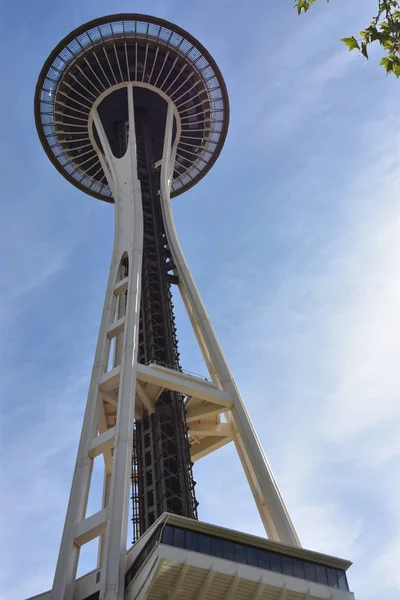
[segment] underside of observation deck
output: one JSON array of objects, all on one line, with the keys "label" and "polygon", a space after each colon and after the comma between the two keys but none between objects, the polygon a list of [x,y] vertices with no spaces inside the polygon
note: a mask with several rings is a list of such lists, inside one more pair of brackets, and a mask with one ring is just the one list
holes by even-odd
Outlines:
[{"label": "underside of observation deck", "polygon": [[[149,108],[149,97],[143,94],[150,89],[165,100],[169,99],[174,103],[179,141],[173,173],[171,196],[182,193],[205,175],[217,159],[225,140],[229,118],[229,105],[226,87],[217,65],[203,46],[185,31],[165,21],[145,15],[123,14],[97,19],[77,29],[61,41],[46,61],[38,81],[35,99],[35,115],[37,128],[43,145],[51,161],[68,180],[82,190],[100,199],[112,202],[112,195],[101,164],[90,140],[90,116],[92,108],[109,92],[127,84],[135,86],[135,100],[139,106]],[[161,159],[160,141],[156,134],[153,139],[155,164]],[[162,115],[155,107],[152,113],[154,132]]]}]

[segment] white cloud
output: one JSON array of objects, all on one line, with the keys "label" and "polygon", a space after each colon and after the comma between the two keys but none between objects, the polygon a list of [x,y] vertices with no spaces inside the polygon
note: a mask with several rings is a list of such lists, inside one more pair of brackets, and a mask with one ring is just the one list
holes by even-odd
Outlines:
[{"label": "white cloud", "polygon": [[388,544],[383,554],[378,554],[374,566],[376,570],[376,580],[379,581],[384,582],[387,587],[391,587],[395,591],[400,589],[400,572],[398,568],[400,553],[400,538],[399,538]]},{"label": "white cloud", "polygon": [[290,77],[291,85],[291,94],[282,101],[278,102],[275,93],[272,97],[272,102],[267,102],[262,111],[264,115],[260,116],[261,128],[256,130],[265,142],[266,137],[269,143],[274,142],[276,138],[281,139],[293,134],[294,130],[299,127],[303,127],[310,123],[310,114],[315,118],[325,109],[323,100],[325,89],[336,80],[342,78],[354,65],[354,58],[340,48],[328,56],[323,56],[317,63],[306,70],[303,66],[292,72],[286,73],[286,77]]},{"label": "white cloud", "polygon": [[[272,305],[253,309],[251,317],[243,325],[254,333],[251,319],[262,314],[257,336],[250,338],[259,364],[268,363],[275,347],[283,364],[288,363],[290,382],[284,369],[280,391],[287,396],[271,398],[281,409],[266,408],[269,421],[260,432],[273,455],[272,465],[276,470],[295,523],[305,546],[354,559],[355,563],[350,573],[350,583],[359,597],[375,599],[377,589],[400,592],[399,578],[392,571],[398,558],[400,531],[389,524],[400,521],[400,481],[393,474],[400,457],[398,429],[400,418],[400,394],[397,359],[400,355],[400,221],[400,176],[398,170],[400,136],[393,133],[394,119],[390,116],[371,125],[364,133],[372,149],[361,153],[357,171],[352,173],[345,189],[336,189],[345,213],[345,222],[337,237],[326,241],[327,249],[319,248],[319,256],[307,257],[313,261],[307,273],[294,273],[283,281]],[[245,392],[245,397],[262,397],[255,379]],[[305,290],[305,302],[297,301]],[[283,329],[274,330],[277,323],[282,323]],[[379,555],[379,568],[375,566],[375,557]],[[373,573],[365,578],[367,568]],[[273,333],[265,340],[268,330]]]},{"label": "white cloud", "polygon": [[[400,487],[398,463],[400,454],[397,362],[399,354],[400,249],[399,196],[399,121],[393,99],[376,96],[375,109],[368,118],[376,118],[353,148],[346,147],[346,188],[326,171],[320,174],[321,156],[313,156],[302,172],[286,173],[284,167],[278,177],[287,178],[286,190],[294,189],[302,206],[277,225],[279,235],[301,239],[301,251],[308,262],[301,271],[284,270],[283,262],[274,297],[264,267],[249,266],[253,256],[235,254],[229,274],[212,290],[200,289],[212,298],[214,314],[221,314],[220,336],[226,324],[225,346],[251,413],[258,416],[257,427],[305,546],[355,560],[349,581],[359,598],[374,600],[380,594],[395,598],[400,590],[397,564],[399,555]],[[76,364],[69,367],[77,381],[49,390],[45,383],[32,389],[27,381],[26,402],[10,407],[14,398],[11,384],[6,397],[10,418],[15,424],[1,472],[9,487],[1,499],[0,514],[8,516],[3,528],[3,589],[7,589],[7,600],[17,600],[48,588],[52,580],[75,457],[90,368],[86,356],[77,356]],[[310,19],[300,32],[285,31],[286,41],[273,57],[264,52],[264,39],[259,35],[243,60],[259,58],[254,73],[247,72],[249,62],[241,64],[236,47],[223,36],[218,40],[232,60],[230,79],[239,89],[229,88],[239,109],[233,111],[232,125],[243,129],[243,147],[236,142],[233,151],[238,162],[255,155],[253,133],[259,137],[259,148],[274,150],[270,137],[286,134],[287,150],[301,153],[308,140],[294,137],[301,124],[313,124],[313,117],[323,114],[327,91],[341,84],[346,95],[349,71],[357,56],[346,53],[332,37],[335,48],[320,55],[314,48],[325,46],[330,25],[337,12]],[[49,231],[31,231],[31,214],[7,225],[7,288],[2,319],[7,326],[20,310],[19,300],[62,268],[74,245],[54,245]],[[200,517],[240,529],[262,534],[249,490],[230,446],[198,465]],[[327,201],[340,203],[343,228],[316,248],[317,256],[308,252],[316,234],[304,220],[303,207],[318,210],[316,224],[325,225],[322,204],[312,205],[304,178],[318,182]],[[267,168],[266,160],[252,171],[237,173],[238,179],[254,180],[253,197],[256,220],[261,219],[266,197],[270,197],[269,183],[263,189]],[[264,252],[265,238],[258,243],[249,227],[247,246],[255,254]],[[340,126],[341,114],[335,113],[329,119]],[[243,285],[243,271],[254,287]],[[326,146],[337,139],[332,130]],[[215,189],[216,200],[227,193]],[[94,233],[89,243],[101,243]],[[17,362],[12,377],[20,377]],[[335,156],[334,170],[341,157]],[[249,115],[255,124],[249,129]],[[46,366],[40,372],[45,379]]]},{"label": "white cloud", "polygon": [[[360,128],[357,148],[352,148],[342,178],[338,178],[334,160],[320,173],[312,163],[289,181],[301,206],[297,211],[288,201],[271,226],[267,227],[275,190],[264,192],[272,202],[265,207],[255,202],[256,234],[245,242],[252,245],[252,262],[236,253],[232,262],[227,262],[212,290],[214,323],[256,426],[304,546],[354,560],[348,577],[357,598],[375,600],[378,593],[394,599],[400,595],[399,582],[395,572],[399,554],[400,520],[399,434],[400,410],[398,364],[400,353],[400,171],[400,122],[392,99],[386,98],[376,117]],[[233,447],[226,447],[223,456],[212,457],[217,481],[211,480],[212,496],[201,501],[201,517],[231,526],[262,534],[261,526],[256,523],[252,499],[243,492],[245,481],[239,478]],[[281,248],[278,276],[271,283],[272,270],[267,239],[272,231],[291,256],[283,261]],[[209,466],[198,464],[199,490],[210,483],[211,460]],[[318,195],[308,198],[310,180],[318,179]],[[225,510],[228,490],[235,490],[235,502]],[[327,218],[322,211],[325,205],[334,206]]]},{"label": "white cloud", "polygon": [[45,283],[48,279],[62,270],[71,254],[80,241],[79,236],[68,240],[63,239],[62,231],[56,238],[54,232],[49,231],[47,227],[43,228],[34,214],[19,216],[14,213],[7,216],[7,220],[3,221],[0,233],[0,255],[3,261],[2,270],[2,281],[0,291],[0,326],[10,328],[12,322],[24,307],[23,297]]},{"label": "white cloud", "polygon": [[[2,532],[1,545],[1,590],[7,590],[7,600],[18,600],[46,590],[51,586],[69,491],[83,413],[83,401],[87,392],[90,363],[77,365],[75,376],[57,389],[46,389],[45,383],[32,399],[32,390],[27,389],[27,403],[7,413],[10,423],[20,419],[21,427],[10,435],[6,427],[5,413],[3,415],[3,443],[7,445],[7,454],[3,454],[0,467],[7,484],[0,497],[1,528]],[[20,577],[22,564],[24,576]]]}]

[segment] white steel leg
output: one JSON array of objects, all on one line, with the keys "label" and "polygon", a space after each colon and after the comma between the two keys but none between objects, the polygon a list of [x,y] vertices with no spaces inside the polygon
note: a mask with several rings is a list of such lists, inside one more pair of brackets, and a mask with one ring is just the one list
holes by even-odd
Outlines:
[{"label": "white steel leg", "polygon": [[89,455],[92,439],[97,434],[101,397],[99,386],[101,378],[107,369],[107,329],[112,321],[113,305],[113,290],[116,274],[116,248],[114,248],[113,258],[110,271],[100,329],[95,355],[94,363],[84,418],[76,463],[64,527],[51,595],[51,600],[72,600],[80,547],[75,541],[77,525],[84,520],[86,511],[93,465],[93,458]]},{"label": "white steel leg", "polygon": [[[141,191],[137,173],[136,141],[132,87],[128,87],[129,138],[127,152],[121,159],[110,158],[110,170],[115,172],[114,176],[116,215],[116,235],[120,248],[120,257],[126,252],[129,259],[129,279],[124,332],[125,330],[120,375],[116,429],[108,511],[108,524],[104,538],[103,568],[101,578],[100,598],[106,600],[122,600],[124,592],[124,577],[125,569],[130,480],[133,438],[134,401],[136,390],[136,375],[137,349],[139,329],[142,257],[143,249],[143,224]],[[97,116],[95,122],[100,137],[101,125]],[[103,131],[101,142],[104,149],[106,143]]]},{"label": "white steel leg", "polygon": [[[168,117],[161,175],[161,195],[164,223],[169,244],[179,278],[179,288],[195,333],[212,379],[234,401],[229,417],[232,422],[236,445],[266,531],[270,539],[295,546],[300,546],[300,543],[268,462],[240,395],[204,306],[181,249],[174,224],[170,200],[170,188],[172,169],[170,147],[171,149],[172,129],[168,127]],[[172,120],[172,107],[169,106],[168,116]]]},{"label": "white steel leg", "polygon": [[[116,159],[112,154],[99,117],[96,110],[93,118],[104,152],[101,161],[113,193],[115,204],[115,239],[111,266],[93,371],[65,525],[52,593],[52,600],[72,600],[80,545],[97,537],[103,536],[99,554],[101,562],[100,595],[101,600],[123,600],[129,501],[129,492],[133,437],[134,402],[136,385],[136,364],[139,323],[143,235],[142,200],[137,171],[133,92],[130,86],[127,90],[129,113],[129,130],[128,149],[123,158]],[[98,453],[98,448],[104,450],[105,466],[105,484],[102,511],[85,519],[94,456]],[[116,425],[101,432],[108,426],[102,416],[104,392],[108,384],[117,389],[118,393],[106,390],[110,400],[116,402]],[[111,371],[107,370],[113,328],[116,323],[123,333],[115,341],[116,350]],[[126,283],[122,281],[120,272],[121,260],[125,255],[128,259],[129,272]],[[106,458],[106,450],[110,456],[110,442],[113,449],[111,474]]]}]

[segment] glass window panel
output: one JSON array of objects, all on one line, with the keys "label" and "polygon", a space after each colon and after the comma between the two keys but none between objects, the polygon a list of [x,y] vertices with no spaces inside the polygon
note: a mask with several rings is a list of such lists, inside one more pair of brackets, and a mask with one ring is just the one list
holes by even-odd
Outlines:
[{"label": "glass window panel", "polygon": [[258,549],[254,548],[250,546],[247,546],[246,550],[247,564],[251,565],[252,566],[258,567]]},{"label": "glass window panel", "polygon": [[338,585],[341,590],[347,591],[349,590],[346,576],[345,572],[341,570],[337,570],[338,581]]},{"label": "glass window panel", "polygon": [[185,544],[186,549],[194,551],[197,551],[198,547],[198,537],[196,533],[191,531],[186,531],[186,546]]},{"label": "glass window panel", "polygon": [[316,577],[315,566],[313,563],[308,562],[304,562],[305,574],[305,579],[309,580],[310,581],[316,581]]},{"label": "glass window panel", "polygon": [[205,554],[210,554],[210,538],[207,536],[203,534],[199,534],[198,537],[198,551]]},{"label": "glass window panel", "polygon": [[246,546],[245,546],[241,544],[235,543],[235,560],[238,562],[242,563],[246,563]]},{"label": "glass window panel", "polygon": [[268,551],[262,550],[258,550],[258,566],[261,568],[270,570],[270,554]]},{"label": "glass window panel", "polygon": [[315,564],[317,582],[323,584],[327,585],[328,581],[327,580],[326,566]]},{"label": "glass window panel", "polygon": [[171,525],[166,525],[163,530],[162,535],[162,543],[170,545],[173,545],[173,539],[174,529]]},{"label": "glass window panel", "polygon": [[281,557],[282,563],[282,572],[287,575],[293,575],[293,562],[292,557],[287,556],[283,556]]},{"label": "glass window panel", "polygon": [[301,559],[294,558],[293,561],[293,575],[296,577],[305,579],[305,572],[304,563]]},{"label": "glass window panel", "polygon": [[229,560],[234,561],[235,559],[234,543],[227,540],[223,540],[222,546],[223,548],[223,558]]},{"label": "glass window panel", "polygon": [[279,554],[271,553],[270,558],[270,567],[272,571],[282,572],[281,560],[281,556]]},{"label": "glass window panel", "polygon": [[222,540],[217,538],[211,537],[210,540],[210,554],[214,556],[221,557],[222,557]]},{"label": "glass window panel", "polygon": [[178,528],[174,528],[174,544],[172,545],[182,548],[186,547],[185,546],[185,531],[182,529]]},{"label": "glass window panel", "polygon": [[328,585],[334,587],[338,587],[337,574],[336,569],[328,567],[327,568],[327,573]]}]

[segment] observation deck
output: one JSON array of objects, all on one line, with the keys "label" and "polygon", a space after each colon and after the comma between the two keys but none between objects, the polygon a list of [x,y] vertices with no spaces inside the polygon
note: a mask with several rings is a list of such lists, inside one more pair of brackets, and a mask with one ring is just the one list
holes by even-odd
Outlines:
[{"label": "observation deck", "polygon": [[127,110],[122,89],[133,86],[135,109],[146,112],[150,122],[155,167],[159,166],[161,158],[167,102],[172,102],[174,110],[174,141],[177,145],[171,190],[172,197],[182,193],[194,185],[208,172],[220,153],[226,137],[229,119],[229,102],[224,80],[214,60],[203,46],[192,36],[182,29],[164,20],[145,15],[133,14],[118,14],[93,20],[76,29],[62,40],[49,56],[39,76],[35,96],[35,120],[40,139],[49,158],[66,179],[83,191],[101,200],[114,201],[95,146],[100,146],[92,121],[92,108],[98,108],[106,129],[117,139],[126,118]]}]

